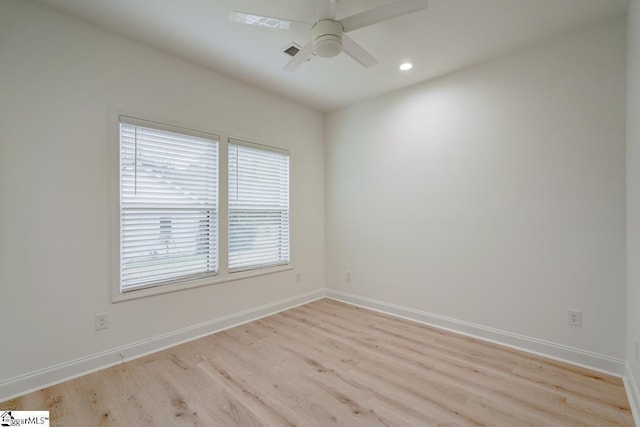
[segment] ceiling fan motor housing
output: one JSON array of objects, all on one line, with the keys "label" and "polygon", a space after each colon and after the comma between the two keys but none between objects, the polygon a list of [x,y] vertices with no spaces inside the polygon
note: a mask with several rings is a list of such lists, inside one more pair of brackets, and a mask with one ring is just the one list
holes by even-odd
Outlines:
[{"label": "ceiling fan motor housing", "polygon": [[327,58],[335,57],[342,52],[342,42],[343,26],[339,21],[328,19],[318,21],[312,28],[312,34],[314,50],[316,55]]}]

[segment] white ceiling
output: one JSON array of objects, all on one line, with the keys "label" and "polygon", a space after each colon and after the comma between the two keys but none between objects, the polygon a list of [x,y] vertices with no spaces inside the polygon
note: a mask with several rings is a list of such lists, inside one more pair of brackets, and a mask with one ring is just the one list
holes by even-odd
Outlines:
[{"label": "white ceiling", "polygon": [[[240,11],[312,22],[316,19],[316,0],[38,0],[59,10],[217,71],[323,111],[330,111],[364,99],[439,76],[478,62],[593,23],[625,14],[629,0],[430,0],[428,9],[351,32],[350,36],[376,57],[380,63],[367,70],[344,54],[330,59],[315,57],[292,73],[281,70],[290,58],[280,51],[292,42],[305,45],[311,36],[305,26],[294,26],[288,31],[231,23],[227,19],[229,10]],[[337,0],[337,19],[374,7],[390,3],[394,0]],[[400,72],[397,67],[402,60],[410,60],[416,65],[410,72]]]}]

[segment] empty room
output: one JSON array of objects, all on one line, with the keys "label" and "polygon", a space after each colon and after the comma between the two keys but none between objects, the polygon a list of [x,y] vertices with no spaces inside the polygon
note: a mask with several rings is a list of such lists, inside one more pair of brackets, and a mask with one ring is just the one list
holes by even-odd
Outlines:
[{"label": "empty room", "polygon": [[0,13],[0,425],[112,426],[633,426],[640,423],[640,0],[1,0]]}]

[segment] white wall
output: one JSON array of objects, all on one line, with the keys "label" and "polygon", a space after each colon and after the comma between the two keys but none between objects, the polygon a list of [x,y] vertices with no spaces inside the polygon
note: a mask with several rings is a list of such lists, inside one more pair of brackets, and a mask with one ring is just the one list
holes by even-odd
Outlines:
[{"label": "white wall", "polygon": [[[3,344],[0,359],[0,382],[41,369],[289,297],[324,288],[324,233],[323,118],[319,113],[60,14],[36,3],[19,0],[0,1],[0,302],[0,326]],[[296,270],[302,274],[302,283],[295,283],[295,273],[291,271],[114,304],[110,304],[110,189],[113,178],[109,151],[116,142],[110,120],[111,110],[129,112],[203,130],[223,131],[292,150],[293,251]],[[94,314],[109,311],[111,326],[106,331],[94,332]]]},{"label": "white wall", "polygon": [[[625,21],[621,18],[422,84],[334,112],[327,117],[326,206],[326,279],[328,288],[621,359],[625,357]],[[567,309],[583,310],[583,327],[567,326]],[[352,271],[352,282],[345,281],[345,270]]]},{"label": "white wall", "polygon": [[640,0],[631,0],[628,11],[627,68],[627,194],[627,352],[626,357],[636,384],[640,384],[640,363],[636,357],[635,350],[635,340],[640,338]]}]

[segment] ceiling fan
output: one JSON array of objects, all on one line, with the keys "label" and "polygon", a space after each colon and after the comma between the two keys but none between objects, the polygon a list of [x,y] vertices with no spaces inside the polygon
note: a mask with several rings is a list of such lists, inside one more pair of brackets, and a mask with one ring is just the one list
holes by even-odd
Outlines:
[{"label": "ceiling fan", "polygon": [[[311,41],[298,51],[283,69],[287,71],[293,71],[311,57],[314,53],[318,56],[328,58],[334,57],[343,52],[368,69],[377,63],[377,59],[350,37],[346,33],[387,20],[427,8],[429,0],[400,0],[340,19],[336,19],[336,0],[315,0],[318,5],[318,19],[314,24],[302,23],[311,26]],[[229,18],[234,22],[284,29],[288,29],[291,23],[301,23],[289,19],[232,11]]]}]

